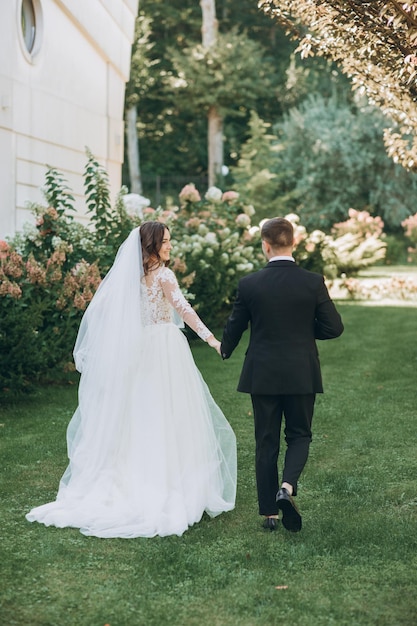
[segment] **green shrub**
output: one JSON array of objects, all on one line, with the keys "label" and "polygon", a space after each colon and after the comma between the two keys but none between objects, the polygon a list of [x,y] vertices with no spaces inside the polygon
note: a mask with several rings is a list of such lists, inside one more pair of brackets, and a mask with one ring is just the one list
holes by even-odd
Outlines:
[{"label": "green shrub", "polygon": [[385,235],[384,240],[386,244],[386,253],[384,261],[385,265],[399,265],[407,263],[407,242],[404,235],[399,234]]},{"label": "green shrub", "polygon": [[116,251],[132,229],[140,223],[139,219],[128,214],[123,203],[123,197],[126,193],[127,189],[123,186],[116,199],[114,207],[112,207],[110,200],[109,184],[107,172],[98,162],[87,148],[88,160],[84,174],[86,204],[92,229],[89,233],[96,261],[103,276],[105,275],[113,262]]},{"label": "green shrub", "polygon": [[290,110],[281,121],[271,128],[256,116],[252,115],[247,143],[243,145],[239,162],[231,171],[237,189],[246,200],[254,204],[259,215],[266,218],[293,212],[299,214],[303,224],[310,230],[318,228],[328,233],[334,223],[346,219],[349,206],[382,218],[387,232],[399,232],[401,221],[414,212],[417,187],[417,174],[406,170],[387,156],[383,143],[383,133],[387,123],[378,111],[357,98],[353,104],[334,97],[328,99],[320,95],[311,95],[299,106]]},{"label": "green shrub", "polygon": [[19,391],[30,389],[31,383],[39,380],[41,372],[45,372],[46,366],[45,352],[43,348],[43,338],[36,329],[41,318],[41,312],[34,306],[27,306],[8,293],[0,298],[0,390]]}]

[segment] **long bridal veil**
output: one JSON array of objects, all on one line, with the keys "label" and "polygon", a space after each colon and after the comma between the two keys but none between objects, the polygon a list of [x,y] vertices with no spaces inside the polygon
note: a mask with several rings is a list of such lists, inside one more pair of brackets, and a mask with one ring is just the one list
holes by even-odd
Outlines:
[{"label": "long bridal veil", "polygon": [[59,496],[64,497],[67,484],[71,483],[71,491],[76,492],[93,494],[101,489],[106,479],[110,485],[112,478],[110,474],[114,471],[115,461],[128,434],[128,424],[123,421],[125,403],[128,399],[126,395],[126,383],[132,370],[140,358],[143,344],[143,327],[141,321],[141,307],[140,284],[143,273],[139,228],[135,228],[119,249],[114,264],[100,285],[82,319],[74,349],[74,358],[77,370],[81,372],[79,388],[79,405],[67,430],[67,443],[70,462],[60,484]]}]

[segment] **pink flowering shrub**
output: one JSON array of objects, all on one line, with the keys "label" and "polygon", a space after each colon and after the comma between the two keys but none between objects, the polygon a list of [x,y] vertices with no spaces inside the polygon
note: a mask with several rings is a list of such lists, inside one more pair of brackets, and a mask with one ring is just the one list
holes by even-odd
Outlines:
[{"label": "pink flowering shrub", "polygon": [[185,206],[188,203],[193,203],[200,202],[201,198],[200,194],[193,183],[191,183],[183,187],[179,194],[179,198],[180,200],[181,206]]},{"label": "pink flowering shrub", "polygon": [[366,211],[358,211],[352,208],[348,210],[349,219],[343,222],[334,224],[332,228],[332,233],[338,237],[345,235],[346,233],[359,234],[363,240],[364,239],[374,236],[379,237],[382,235],[384,226],[383,220],[379,216],[373,217]]},{"label": "pink flowering shrub", "polygon": [[408,239],[410,244],[407,248],[408,258],[408,262],[415,262],[417,259],[417,213],[403,220],[401,224],[404,230],[405,237]]},{"label": "pink flowering shrub", "polygon": [[417,244],[417,214],[413,214],[415,215],[410,216],[401,222],[403,228],[406,236],[412,243]]},{"label": "pink flowering shrub", "polygon": [[235,191],[231,190],[224,192],[222,196],[222,200],[223,202],[227,202],[230,204],[232,204],[237,201],[239,197],[239,193]]},{"label": "pink flowering shrub", "polygon": [[66,367],[70,358],[76,331],[82,313],[91,299],[101,279],[97,265],[83,262],[70,270],[65,270],[66,254],[62,247],[57,249],[47,258],[45,263],[37,261],[32,253],[25,259],[5,241],[0,241],[0,352],[2,356],[0,363],[0,389],[24,389],[29,383],[40,379],[49,369]]},{"label": "pink flowering shrub", "polygon": [[351,208],[349,212],[349,219],[344,222],[335,224],[331,231],[331,236],[328,240],[325,252],[329,272],[333,277],[342,275],[351,276],[356,274],[362,269],[376,264],[385,259],[387,245],[383,238],[384,223],[380,217],[373,217],[366,211],[357,211]]}]

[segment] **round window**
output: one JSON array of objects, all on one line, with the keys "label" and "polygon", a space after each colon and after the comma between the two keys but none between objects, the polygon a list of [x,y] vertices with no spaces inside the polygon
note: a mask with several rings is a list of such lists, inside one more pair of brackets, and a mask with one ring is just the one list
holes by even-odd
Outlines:
[{"label": "round window", "polygon": [[29,53],[32,53],[34,47],[36,35],[36,18],[35,9],[32,0],[22,0],[21,13],[21,25],[24,43],[26,48]]},{"label": "round window", "polygon": [[35,62],[38,53],[40,49],[43,29],[43,17],[42,13],[41,0],[20,0],[17,3],[17,17],[19,34],[18,38],[24,55],[30,63]]}]

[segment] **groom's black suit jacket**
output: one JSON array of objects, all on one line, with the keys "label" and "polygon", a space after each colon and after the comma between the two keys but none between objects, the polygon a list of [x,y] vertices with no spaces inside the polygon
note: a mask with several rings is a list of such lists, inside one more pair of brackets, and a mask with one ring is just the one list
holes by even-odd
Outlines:
[{"label": "groom's black suit jacket", "polygon": [[233,310],[225,326],[221,347],[223,359],[229,358],[250,323],[250,338],[237,391],[253,394],[277,395],[284,394],[295,395],[321,393],[323,389],[316,339],[330,339],[340,336],[344,329],[340,316],[330,298],[322,276],[298,267],[292,260],[277,260],[269,263],[265,268],[240,280]]}]

